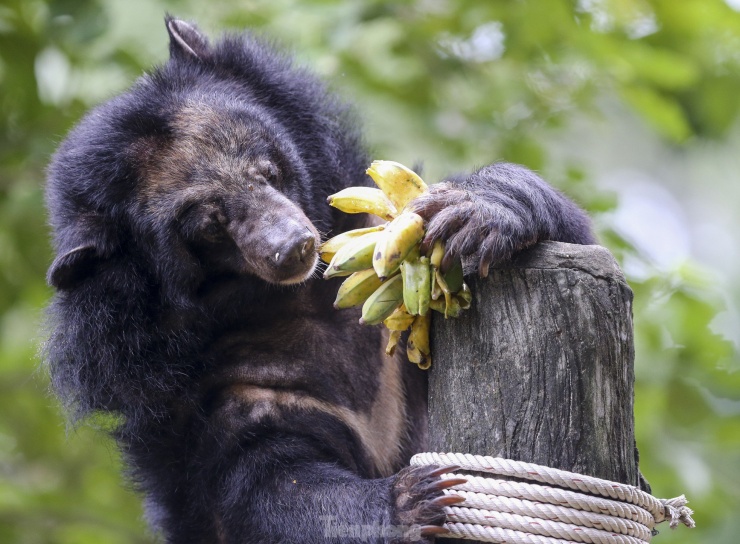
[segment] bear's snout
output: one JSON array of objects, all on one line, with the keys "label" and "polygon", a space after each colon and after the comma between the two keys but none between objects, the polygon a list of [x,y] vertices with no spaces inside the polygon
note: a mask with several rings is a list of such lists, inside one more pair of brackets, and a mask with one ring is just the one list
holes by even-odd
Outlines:
[{"label": "bear's snout", "polygon": [[268,282],[278,284],[292,284],[304,282],[312,275],[318,261],[317,247],[320,239],[318,232],[310,220],[297,205],[274,189],[267,187],[262,189],[248,211],[238,215],[240,220],[230,221],[228,228],[234,241],[240,250],[244,271],[258,276]]},{"label": "bear's snout", "polygon": [[[302,225],[295,221],[283,221],[273,226],[274,235],[270,237],[270,241],[267,258],[270,262],[271,266],[275,267],[280,283],[293,283],[292,278],[305,275],[309,266],[312,271],[316,261],[316,237],[307,225]],[[293,281],[302,281],[303,278]]]},{"label": "bear's snout", "polygon": [[275,257],[275,265],[280,268],[292,266],[300,262],[305,263],[312,259],[315,249],[315,238],[311,232],[306,228],[305,232],[286,243],[283,249],[276,252]]}]

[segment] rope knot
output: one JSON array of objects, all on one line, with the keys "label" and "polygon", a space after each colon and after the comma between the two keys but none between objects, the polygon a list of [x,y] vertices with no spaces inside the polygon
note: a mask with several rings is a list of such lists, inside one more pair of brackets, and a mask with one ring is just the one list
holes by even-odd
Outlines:
[{"label": "rope knot", "polygon": [[[692,517],[693,511],[685,505],[688,502],[684,495],[679,495],[681,496],[670,499],[659,499],[664,508],[664,519],[670,519],[669,525],[671,529],[674,529],[681,523],[690,528],[695,528],[695,523]],[[662,521],[664,520],[656,520],[656,522]]]}]

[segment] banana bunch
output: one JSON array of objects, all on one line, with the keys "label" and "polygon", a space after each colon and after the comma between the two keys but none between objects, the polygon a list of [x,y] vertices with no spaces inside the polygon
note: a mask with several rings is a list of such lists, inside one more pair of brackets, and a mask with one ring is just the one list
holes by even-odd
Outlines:
[{"label": "banana bunch", "polygon": [[382,323],[391,331],[385,353],[392,356],[403,332],[410,329],[407,345],[407,358],[422,369],[428,369],[431,364],[429,335],[432,309],[450,317],[456,317],[471,305],[472,295],[463,280],[463,271],[460,262],[445,274],[439,269],[445,249],[442,242],[437,241],[429,255],[421,255],[420,244],[426,231],[422,217],[406,209],[407,204],[429,189],[416,173],[401,164],[391,161],[373,161],[367,172],[379,188],[350,187],[328,197],[328,204],[347,213],[370,213],[389,221],[382,225],[345,232],[324,242],[319,249],[320,259],[329,264],[323,277],[349,276],[340,286],[334,305],[338,309],[362,306],[361,324],[374,325]]}]

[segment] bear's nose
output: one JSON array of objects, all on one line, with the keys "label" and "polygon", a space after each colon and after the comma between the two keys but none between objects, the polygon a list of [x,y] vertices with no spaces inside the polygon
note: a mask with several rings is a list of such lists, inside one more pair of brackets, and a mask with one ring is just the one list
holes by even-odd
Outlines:
[{"label": "bear's nose", "polygon": [[306,231],[285,244],[281,250],[274,255],[276,265],[280,267],[295,265],[299,262],[305,262],[311,257],[315,250],[315,238],[312,233]]},{"label": "bear's nose", "polygon": [[315,240],[314,236],[309,233],[308,237],[302,245],[300,251],[300,259],[305,262],[306,258],[314,253],[315,244]]}]

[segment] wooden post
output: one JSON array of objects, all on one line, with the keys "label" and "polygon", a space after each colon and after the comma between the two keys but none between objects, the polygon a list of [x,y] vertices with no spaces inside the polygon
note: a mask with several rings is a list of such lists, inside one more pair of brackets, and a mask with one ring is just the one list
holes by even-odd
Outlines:
[{"label": "wooden post", "polygon": [[[432,338],[433,363],[429,376],[429,451],[469,453],[494,456],[535,463],[633,485],[641,484],[634,438],[633,400],[634,362],[631,303],[633,295],[612,255],[603,247],[544,242],[518,255],[512,262],[492,270],[487,279],[472,279],[470,286],[474,296],[472,308],[457,319],[444,320],[435,315]],[[460,541],[437,539],[449,543]]]}]

